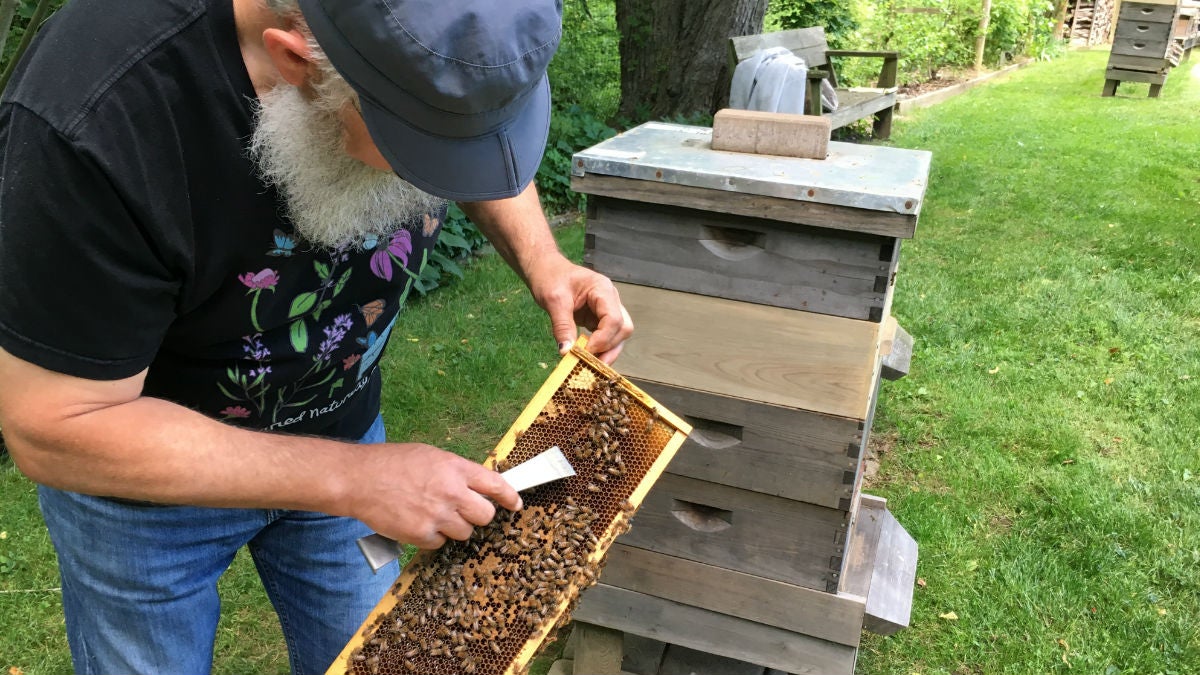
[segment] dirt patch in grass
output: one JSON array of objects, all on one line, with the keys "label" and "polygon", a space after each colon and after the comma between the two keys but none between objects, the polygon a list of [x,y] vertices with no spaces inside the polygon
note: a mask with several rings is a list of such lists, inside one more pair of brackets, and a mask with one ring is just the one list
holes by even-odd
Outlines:
[{"label": "dirt patch in grass", "polygon": [[868,445],[863,460],[863,484],[865,488],[875,484],[881,459],[892,452],[898,441],[898,434],[893,431],[879,433],[872,433],[868,441]]},{"label": "dirt patch in grass", "polygon": [[939,90],[967,81],[967,78],[954,75],[942,76],[926,81],[905,85],[898,88],[897,93],[901,96],[913,97]]}]

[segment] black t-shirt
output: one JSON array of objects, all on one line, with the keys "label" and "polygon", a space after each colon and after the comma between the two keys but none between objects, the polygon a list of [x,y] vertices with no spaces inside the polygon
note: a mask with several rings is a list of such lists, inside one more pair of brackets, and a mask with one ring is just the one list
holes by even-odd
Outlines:
[{"label": "black t-shirt", "polygon": [[156,0],[152,2],[71,1],[46,24],[5,93],[0,118],[0,346],[16,356],[49,369],[89,379],[121,379],[148,368],[144,394],[178,402],[210,416],[251,427],[350,438],[362,436],[378,412],[380,391],[379,359],[395,320],[435,243],[444,212],[427,214],[391,235],[370,238],[343,252],[311,247],[296,239],[278,193],[260,179],[245,147],[253,129],[254,91],[240,54],[231,0]]}]

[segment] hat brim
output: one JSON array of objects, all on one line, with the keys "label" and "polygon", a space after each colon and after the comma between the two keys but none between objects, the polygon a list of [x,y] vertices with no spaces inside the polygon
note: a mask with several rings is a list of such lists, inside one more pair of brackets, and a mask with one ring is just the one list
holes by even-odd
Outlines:
[{"label": "hat brim", "polygon": [[550,115],[550,93],[548,79],[545,74],[526,98],[523,107],[505,124],[486,134],[465,138],[441,136],[418,129],[365,96],[361,97],[362,115],[374,142],[397,175],[424,191],[450,200],[464,202],[497,200],[513,197],[523,192],[535,176],[543,155],[548,134]]}]

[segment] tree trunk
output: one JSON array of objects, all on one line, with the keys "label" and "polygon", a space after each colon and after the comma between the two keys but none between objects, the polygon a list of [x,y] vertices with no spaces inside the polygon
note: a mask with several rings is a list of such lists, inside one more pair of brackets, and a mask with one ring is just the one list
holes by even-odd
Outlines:
[{"label": "tree trunk", "polygon": [[982,14],[979,23],[978,34],[976,39],[974,67],[976,71],[982,70],[988,26],[990,22],[990,15],[992,0],[982,0],[982,5],[981,10]]},{"label": "tree trunk", "polygon": [[621,60],[621,101],[617,115],[635,122],[669,116],[712,113],[727,103],[730,76],[728,65],[728,37],[760,33],[768,0],[616,0],[615,4]]},{"label": "tree trunk", "polygon": [[1053,35],[1057,39],[1062,39],[1067,36],[1064,35],[1069,0],[1056,0],[1055,10],[1054,8],[1056,22]]}]

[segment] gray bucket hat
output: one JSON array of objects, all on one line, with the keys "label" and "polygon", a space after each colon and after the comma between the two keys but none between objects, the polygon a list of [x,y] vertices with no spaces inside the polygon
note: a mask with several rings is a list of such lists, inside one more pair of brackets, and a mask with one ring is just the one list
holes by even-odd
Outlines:
[{"label": "gray bucket hat", "polygon": [[455,201],[484,201],[516,196],[531,182],[541,161],[549,127],[550,97],[546,68],[560,41],[562,0],[300,0],[301,10],[313,34],[334,66],[360,96],[363,118],[376,145],[398,175],[424,191]]}]

